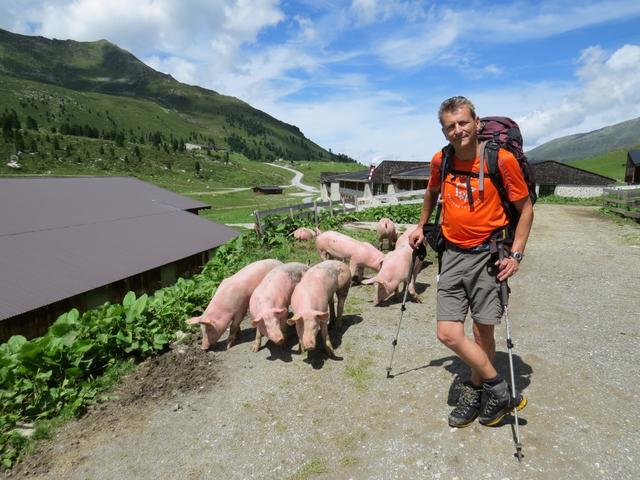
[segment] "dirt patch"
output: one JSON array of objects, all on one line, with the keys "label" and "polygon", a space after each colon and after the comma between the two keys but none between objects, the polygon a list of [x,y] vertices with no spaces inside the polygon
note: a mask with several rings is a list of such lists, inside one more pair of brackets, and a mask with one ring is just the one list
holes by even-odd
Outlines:
[{"label": "dirt patch", "polygon": [[[391,378],[385,376],[400,315],[399,299],[374,308],[372,286],[353,286],[347,299],[344,328],[331,333],[338,359],[319,354],[297,355],[293,330],[284,350],[268,343],[257,353],[249,352],[254,332],[245,322],[239,344],[226,352],[221,342],[215,351],[201,352],[195,342],[144,363],[120,385],[113,399],[65,426],[13,471],[14,476],[48,479],[197,478],[254,479],[467,479],[640,478],[640,435],[632,408],[640,397],[640,386],[633,372],[640,359],[637,292],[640,255],[637,225],[619,225],[598,215],[595,208],[537,204],[535,224],[520,273],[510,283],[513,292],[509,308],[514,344],[516,383],[531,401],[522,413],[520,426],[525,456],[522,465],[515,461],[511,417],[494,429],[476,423],[462,430],[450,429],[446,421],[458,383],[469,375],[466,366],[435,339],[435,265],[428,266],[417,279],[423,303],[408,302],[402,321]],[[502,326],[496,330],[497,367],[504,376],[509,372]]]},{"label": "dirt patch", "polygon": [[[173,345],[167,353],[149,358],[139,364],[133,372],[124,376],[113,391],[106,395],[107,401],[101,402],[89,408],[87,414],[77,421],[63,426],[57,437],[68,437],[68,446],[73,449],[81,444],[85,446],[92,443],[98,432],[113,432],[113,436],[123,432],[143,430],[147,412],[151,405],[169,404],[174,411],[183,408],[180,402],[183,396],[209,387],[217,381],[218,361],[213,351],[205,352],[199,348],[199,342],[194,334],[190,334],[179,344]],[[9,477],[24,477],[36,474],[46,474],[50,469],[51,464],[60,460],[60,443],[47,441],[41,443],[35,453],[28,456],[11,471],[3,473]],[[71,468],[86,457],[82,456],[70,461],[68,465]]]}]

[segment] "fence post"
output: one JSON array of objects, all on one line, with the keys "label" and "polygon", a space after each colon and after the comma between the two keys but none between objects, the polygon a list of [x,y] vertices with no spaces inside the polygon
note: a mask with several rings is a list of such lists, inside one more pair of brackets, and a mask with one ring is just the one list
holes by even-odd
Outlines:
[{"label": "fence post", "polygon": [[315,199],[313,203],[314,209],[314,222],[317,228],[318,224],[318,209],[316,200]]},{"label": "fence post", "polygon": [[332,200],[330,196],[329,199],[329,204],[330,216],[333,217],[333,211]]},{"label": "fence post", "polygon": [[259,239],[262,235],[262,229],[260,221],[259,213],[258,211],[254,211],[255,223],[256,228],[256,232]]},{"label": "fence post", "polygon": [[290,218],[293,219],[293,211],[292,207],[289,207],[289,210]]}]

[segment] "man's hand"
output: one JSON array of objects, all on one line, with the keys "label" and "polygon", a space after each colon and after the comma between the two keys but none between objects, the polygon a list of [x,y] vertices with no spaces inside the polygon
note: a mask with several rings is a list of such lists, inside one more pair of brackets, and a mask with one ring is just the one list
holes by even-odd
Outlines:
[{"label": "man's hand", "polygon": [[495,262],[495,264],[498,268],[497,280],[501,282],[506,280],[516,274],[519,268],[519,262],[514,258],[509,256]]},{"label": "man's hand", "polygon": [[409,244],[414,250],[418,248],[420,244],[422,244],[424,237],[423,229],[422,225],[418,224],[418,225],[414,230],[408,237]]}]

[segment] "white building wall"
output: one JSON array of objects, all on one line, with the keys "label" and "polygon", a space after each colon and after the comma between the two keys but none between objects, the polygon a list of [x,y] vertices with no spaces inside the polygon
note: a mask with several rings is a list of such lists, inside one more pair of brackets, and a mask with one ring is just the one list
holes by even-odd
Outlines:
[{"label": "white building wall", "polygon": [[601,196],[603,195],[603,190],[604,186],[591,186],[569,185],[557,185],[555,189],[554,194],[558,196],[580,198],[589,198]]}]

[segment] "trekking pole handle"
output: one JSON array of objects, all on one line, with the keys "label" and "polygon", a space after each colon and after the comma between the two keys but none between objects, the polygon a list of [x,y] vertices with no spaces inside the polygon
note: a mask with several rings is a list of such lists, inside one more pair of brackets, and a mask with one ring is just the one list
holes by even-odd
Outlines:
[{"label": "trekking pole handle", "polygon": [[[500,295],[503,308],[508,305],[508,287],[507,280],[502,280],[504,281],[500,281]],[[501,263],[504,258],[505,258],[505,254],[504,247],[502,243],[498,243],[497,247],[498,251],[498,257]]]}]

